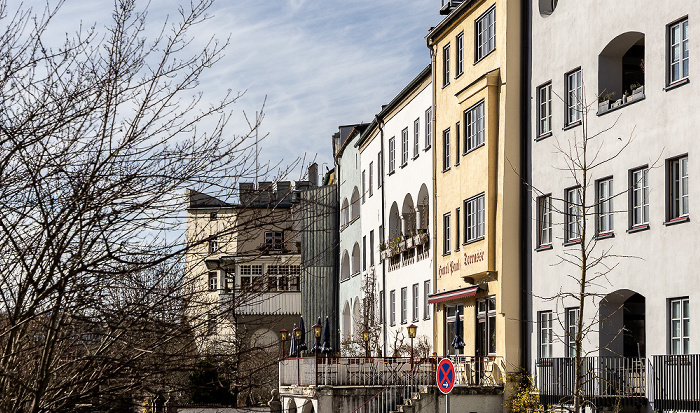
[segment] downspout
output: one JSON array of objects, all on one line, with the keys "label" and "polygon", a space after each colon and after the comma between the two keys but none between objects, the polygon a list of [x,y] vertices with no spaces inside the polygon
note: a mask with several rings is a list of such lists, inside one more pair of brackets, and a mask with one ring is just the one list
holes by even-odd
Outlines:
[{"label": "downspout", "polygon": [[[433,200],[432,215],[433,215],[432,224],[433,229],[432,234],[432,262],[433,272],[432,276],[433,282],[433,294],[437,293],[437,270],[436,266],[437,242],[437,231],[438,227],[437,220],[437,213],[436,209],[437,201],[436,170],[437,161],[436,156],[436,114],[437,110],[436,103],[436,57],[431,40],[427,39],[427,47],[429,48],[431,57],[431,74],[432,94],[431,127],[432,143],[431,141],[433,163],[432,172]],[[437,314],[440,304],[436,303],[433,310],[433,350],[437,355],[437,350],[434,345],[438,342],[438,331],[440,331],[437,321]]]},{"label": "downspout", "polygon": [[531,162],[530,115],[531,103],[529,98],[531,82],[531,33],[530,26],[531,2],[527,0],[521,0],[521,9],[521,107],[525,109],[521,113],[521,143],[520,158],[522,181],[520,193],[521,199],[520,236],[521,240],[521,311],[521,365],[526,371],[531,372],[532,365],[531,360],[532,336],[531,331],[533,327],[529,320],[532,307],[532,275],[531,271],[532,239],[531,235],[532,227],[531,217],[532,207],[530,186],[532,182],[531,171]]},{"label": "downspout", "polygon": [[[385,189],[384,174],[385,170],[384,165],[384,137],[383,124],[378,114],[375,117],[380,133],[380,147],[381,159],[378,161],[382,164],[377,166],[381,169],[381,174],[378,174],[382,182],[381,191],[381,216],[382,228],[383,230],[381,235],[385,236],[387,229],[385,222],[385,211],[386,207],[385,202]],[[383,355],[387,357],[387,336],[388,338],[386,311],[387,306],[386,293],[386,258],[382,262],[382,292],[384,305],[382,317]],[[383,239],[378,241],[381,243],[385,242]]]}]

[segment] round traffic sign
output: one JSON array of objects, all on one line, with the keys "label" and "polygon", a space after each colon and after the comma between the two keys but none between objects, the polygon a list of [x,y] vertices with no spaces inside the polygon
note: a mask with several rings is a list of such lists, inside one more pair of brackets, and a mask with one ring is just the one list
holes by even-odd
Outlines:
[{"label": "round traffic sign", "polygon": [[444,358],[438,363],[437,367],[436,376],[437,386],[443,394],[449,394],[452,390],[454,386],[455,382],[455,375],[454,366],[450,359]]}]

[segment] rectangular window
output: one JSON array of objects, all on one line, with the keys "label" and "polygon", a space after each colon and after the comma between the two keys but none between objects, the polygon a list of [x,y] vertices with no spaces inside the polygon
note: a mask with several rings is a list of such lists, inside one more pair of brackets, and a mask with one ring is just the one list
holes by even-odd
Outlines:
[{"label": "rectangular window", "polygon": [[218,217],[217,212],[210,212],[210,221],[214,221],[218,219]]},{"label": "rectangular window", "polygon": [[216,237],[211,237],[208,243],[208,250],[210,254],[216,253],[217,252],[219,248],[218,246],[218,242]]},{"label": "rectangular window", "polygon": [[213,271],[208,273],[209,281],[209,290],[214,291],[218,289],[218,276],[217,272]]},{"label": "rectangular window", "polygon": [[670,344],[671,354],[676,355],[685,354],[689,354],[689,327],[690,323],[689,300],[687,297],[685,298],[674,299],[670,301]]},{"label": "rectangular window", "polygon": [[407,287],[402,287],[401,290],[401,323],[404,324],[407,322]]},{"label": "rectangular window", "polygon": [[669,85],[682,80],[688,78],[689,74],[689,55],[688,32],[688,20],[686,19],[677,23],[670,25],[668,34],[669,44]]},{"label": "rectangular window", "polygon": [[571,72],[566,75],[566,91],[565,95],[566,105],[566,115],[565,124],[568,126],[580,122],[582,117],[583,104],[582,85],[582,74],[581,69],[574,70],[576,71]]},{"label": "rectangular window", "polygon": [[393,137],[389,139],[389,174],[393,173],[395,169],[395,137]]},{"label": "rectangular window", "polygon": [[460,223],[460,208],[456,208],[455,223],[455,251],[459,251],[460,249],[460,232],[461,228]]},{"label": "rectangular window", "polygon": [[381,188],[383,181],[383,160],[382,151],[380,151],[377,156],[378,167],[377,180],[377,188]]},{"label": "rectangular window", "polygon": [[443,236],[444,234],[443,243],[443,254],[450,254],[450,213],[443,214]]},{"label": "rectangular window", "polygon": [[418,156],[419,152],[419,137],[420,123],[419,118],[414,121],[414,130],[413,151],[413,157],[415,158]]},{"label": "rectangular window", "polygon": [[450,167],[450,130],[449,128],[443,131],[443,171],[447,171]]},{"label": "rectangular window", "polygon": [[[464,305],[444,305],[445,317],[445,355],[459,355],[464,354],[464,348],[460,349],[455,349],[451,344],[455,337],[455,332],[456,312],[460,311],[460,322],[464,323]],[[464,328],[461,329],[464,333]]]},{"label": "rectangular window", "polygon": [[669,200],[668,217],[669,221],[685,217],[689,215],[688,178],[688,157],[685,156],[668,161],[668,179],[669,191],[668,189]]},{"label": "rectangular window", "polygon": [[361,203],[364,204],[366,200],[366,171],[364,170],[363,169],[361,177],[362,181],[361,183],[362,187],[362,192]]},{"label": "rectangular window", "polygon": [[390,325],[393,326],[395,325],[396,319],[395,311],[396,307],[396,297],[395,290],[391,290],[390,293]]},{"label": "rectangular window", "polygon": [[547,311],[545,312],[540,312],[539,317],[539,344],[540,342],[539,351],[539,356],[542,358],[552,358],[553,336],[552,320],[553,320],[551,311]]},{"label": "rectangular window", "polygon": [[538,136],[540,137],[552,132],[552,110],[551,93],[552,87],[551,82],[548,83],[539,87],[537,95],[538,99],[537,105],[538,115]]},{"label": "rectangular window", "polygon": [[373,195],[373,162],[370,162],[369,167],[369,175],[368,179],[369,191],[369,197],[372,197]]},{"label": "rectangular window", "polygon": [[463,53],[464,37],[464,33],[460,32],[456,38],[456,77],[460,76],[463,72]]},{"label": "rectangular window", "polygon": [[409,149],[408,132],[408,128],[404,128],[401,133],[402,137],[402,166],[407,164],[408,158]]},{"label": "rectangular window", "polygon": [[484,114],[485,104],[483,100],[464,112],[465,134],[464,151],[466,153],[475,149],[484,143],[485,135],[485,123]]},{"label": "rectangular window", "polygon": [[207,335],[215,335],[217,331],[217,321],[216,316],[217,315],[209,313],[211,314],[208,314],[207,325]]},{"label": "rectangular window", "polygon": [[371,230],[370,232],[369,251],[370,251],[369,258],[370,262],[370,266],[374,266],[374,230]]},{"label": "rectangular window", "polygon": [[443,49],[443,87],[450,83],[450,46],[448,43]]},{"label": "rectangular window", "polygon": [[613,218],[614,209],[613,208],[613,180],[611,178],[597,181],[597,198],[596,202],[597,208],[597,231],[598,235],[603,235],[612,233],[614,231]]},{"label": "rectangular window", "polygon": [[413,322],[418,321],[419,315],[419,284],[415,283],[417,284],[413,284],[412,289],[412,297],[413,301],[412,314],[412,318]]},{"label": "rectangular window", "polygon": [[641,169],[635,170],[630,173],[630,185],[631,225],[632,228],[648,225],[649,221],[649,198],[648,175],[648,168],[643,168]]},{"label": "rectangular window", "polygon": [[283,231],[265,231],[265,244],[266,248],[273,250],[281,250],[283,247]]},{"label": "rectangular window", "polygon": [[575,188],[567,189],[565,195],[565,213],[565,228],[566,232],[565,237],[566,242],[572,242],[580,240],[582,223],[582,213],[581,190],[580,186]]},{"label": "rectangular window", "polygon": [[566,311],[566,357],[575,357],[576,338],[579,313],[579,308],[567,308]]},{"label": "rectangular window", "polygon": [[383,290],[379,292],[379,321],[380,323],[384,323],[385,311],[385,301],[384,292]]},{"label": "rectangular window", "polygon": [[362,258],[363,264],[362,262],[363,270],[364,271],[366,271],[367,263],[367,241],[366,236],[363,236],[362,243],[363,252],[362,250],[363,257]]},{"label": "rectangular window", "polygon": [[495,296],[491,296],[484,299],[477,300],[477,325],[476,338],[477,342],[476,355],[480,357],[496,353],[496,305]]},{"label": "rectangular window", "polygon": [[465,219],[465,242],[470,242],[478,240],[484,237],[485,231],[485,196],[483,193],[464,201]]},{"label": "rectangular window", "polygon": [[432,107],[431,107],[426,110],[425,115],[425,149],[427,149],[431,147],[432,141]]},{"label": "rectangular window", "polygon": [[455,143],[455,166],[459,165],[461,156],[460,155],[460,124],[458,121],[455,126],[455,138],[456,136]]},{"label": "rectangular window", "polygon": [[476,20],[476,33],[475,37],[476,41],[476,53],[475,60],[479,61],[495,49],[495,39],[496,35],[495,18],[495,7],[489,10]]},{"label": "rectangular window", "polygon": [[429,302],[430,288],[430,282],[431,281],[428,280],[424,281],[424,318],[425,320],[430,319],[430,306]]},{"label": "rectangular window", "polygon": [[537,201],[538,220],[537,224],[538,232],[538,238],[537,243],[538,247],[552,246],[552,211],[551,207],[552,201],[551,195],[546,195],[538,198]]}]

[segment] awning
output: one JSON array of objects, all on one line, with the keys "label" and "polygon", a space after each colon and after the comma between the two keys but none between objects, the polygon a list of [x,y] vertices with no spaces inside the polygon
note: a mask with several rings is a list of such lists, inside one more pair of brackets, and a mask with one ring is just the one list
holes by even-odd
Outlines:
[{"label": "awning", "polygon": [[434,294],[428,296],[428,303],[431,304],[439,303],[461,299],[475,296],[479,289],[479,286],[476,286]]}]

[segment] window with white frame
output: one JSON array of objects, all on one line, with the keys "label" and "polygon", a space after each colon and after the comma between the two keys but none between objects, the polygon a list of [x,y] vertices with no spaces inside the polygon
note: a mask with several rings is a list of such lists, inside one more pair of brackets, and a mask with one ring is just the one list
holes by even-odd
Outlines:
[{"label": "window with white frame", "polygon": [[401,323],[404,324],[407,322],[407,287],[402,287],[401,290]]},{"label": "window with white frame", "polygon": [[583,108],[582,79],[582,72],[580,68],[571,72],[566,75],[566,91],[565,95],[566,111],[566,125],[572,125],[581,121]]},{"label": "window with white frame", "polygon": [[485,105],[484,101],[482,100],[464,112],[465,134],[465,138],[464,149],[465,153],[475,149],[484,143],[485,133],[485,121],[484,117]]},{"label": "window with white frame", "polygon": [[213,271],[208,273],[209,286],[209,290],[214,291],[218,289],[218,276],[217,272]]},{"label": "window with white frame", "polygon": [[[446,304],[444,307],[445,317],[445,325],[444,329],[445,333],[445,340],[444,342],[446,355],[459,355],[464,354],[464,348],[460,349],[456,349],[451,345],[455,337],[455,332],[456,312],[460,311],[460,322],[464,323],[464,305],[450,305]],[[465,331],[463,327],[461,331]]]},{"label": "window with white frame", "polygon": [[281,250],[283,247],[283,231],[266,231],[264,236],[265,238],[265,244],[266,248],[273,250]]},{"label": "window with white frame", "polygon": [[476,20],[476,53],[475,60],[479,61],[495,49],[496,25],[495,18],[496,16],[495,11],[495,7],[493,7]]},{"label": "window with white frame", "polygon": [[566,308],[566,357],[575,357],[576,340],[579,312],[579,308],[578,307],[574,308]]},{"label": "window with white frame", "polygon": [[649,221],[649,198],[648,175],[649,171],[647,167],[635,170],[630,173],[630,186],[631,190],[630,194],[631,216],[631,228],[636,228],[648,225]]},{"label": "window with white frame", "polygon": [[368,179],[369,191],[369,197],[372,197],[373,195],[373,162],[370,162],[369,167],[369,175]]},{"label": "window with white frame", "polygon": [[688,28],[688,20],[686,19],[669,26],[668,32],[669,46],[668,44],[669,55],[668,62],[669,66],[668,83],[672,84],[688,78],[689,74],[689,51]]},{"label": "window with white frame", "polygon": [[424,315],[423,319],[430,319],[430,306],[429,302],[430,288],[430,282],[429,280],[425,280],[423,285],[424,289],[423,295],[424,301],[424,309],[423,307]]},{"label": "window with white frame", "polygon": [[393,137],[389,139],[389,174],[393,173],[395,169],[395,137]]},{"label": "window with white frame", "polygon": [[208,250],[210,254],[214,254],[214,253],[218,252],[219,248],[218,241],[216,237],[210,237],[209,241],[208,242]]},{"label": "window with white frame", "polygon": [[432,141],[432,107],[431,107],[426,110],[425,115],[425,149],[427,149],[431,147]]},{"label": "window with white frame", "polygon": [[496,353],[497,338],[496,321],[496,303],[495,296],[491,296],[477,300],[477,328],[476,335],[479,342],[477,345],[477,356],[482,356],[491,355]]},{"label": "window with white frame", "polygon": [[552,358],[553,336],[553,332],[552,323],[553,319],[551,311],[544,311],[539,313],[539,354],[541,358]]},{"label": "window with white frame", "polygon": [[418,156],[419,152],[419,138],[420,122],[419,118],[414,120],[414,130],[413,151],[413,157],[415,158]]},{"label": "window with white frame", "polygon": [[449,254],[450,252],[450,213],[443,214],[443,254]]},{"label": "window with white frame", "polygon": [[689,215],[688,178],[688,156],[673,159],[668,161],[669,201],[668,217],[669,221],[687,217]]},{"label": "window with white frame", "polygon": [[670,346],[671,354],[676,355],[689,354],[689,327],[690,323],[689,298],[684,298],[672,299],[670,302]]},{"label": "window with white frame", "polygon": [[464,69],[463,64],[464,58],[463,60],[464,37],[464,33],[460,32],[456,38],[456,77],[460,76],[463,72]]},{"label": "window with white frame", "polygon": [[383,181],[383,160],[382,151],[380,151],[377,156],[377,163],[378,167],[377,168],[378,171],[377,176],[377,188],[381,188]]},{"label": "window with white frame", "polygon": [[361,203],[364,204],[366,199],[366,172],[367,171],[363,170],[361,176],[362,194],[361,199]]},{"label": "window with white frame", "polygon": [[412,318],[413,322],[418,321],[419,315],[419,284],[417,283],[412,285],[412,300],[413,304],[412,309]]},{"label": "window with white frame", "polygon": [[596,202],[597,208],[597,231],[598,235],[603,235],[612,233],[614,230],[613,220],[614,216],[613,201],[613,182],[612,178],[608,178],[597,181],[597,198]]},{"label": "window with white frame", "polygon": [[546,247],[552,245],[552,199],[551,195],[545,195],[538,198],[537,200],[538,222],[537,220],[538,237],[537,241],[538,247]]},{"label": "window with white frame", "polygon": [[394,327],[396,320],[396,316],[395,312],[396,308],[396,294],[395,290],[391,290],[390,293],[390,310],[389,308],[390,314],[390,325]]},{"label": "window with white frame", "polygon": [[552,132],[552,101],[551,97],[552,86],[550,81],[548,83],[539,87],[537,95],[538,99],[537,103],[538,119],[538,137],[541,137]]},{"label": "window with white frame", "polygon": [[566,242],[572,242],[577,241],[581,238],[582,218],[582,212],[581,191],[580,187],[566,189],[565,196],[565,232],[566,230],[565,238]]},{"label": "window with white frame", "polygon": [[408,160],[409,146],[408,132],[408,128],[404,128],[401,133],[402,139],[402,166],[406,165]]},{"label": "window with white frame", "polygon": [[449,43],[443,47],[443,87],[450,83],[450,45]]},{"label": "window with white frame", "polygon": [[465,223],[465,242],[469,243],[483,238],[485,233],[485,195],[482,193],[464,201]]},{"label": "window with white frame", "polygon": [[263,264],[244,264],[239,266],[240,280],[240,289],[245,290],[262,291],[263,287]]},{"label": "window with white frame", "polygon": [[449,128],[443,131],[443,172],[450,168],[450,130]]}]

